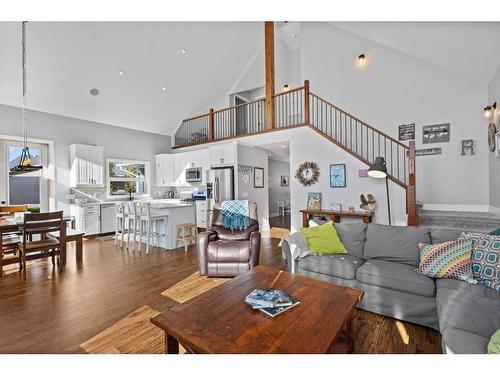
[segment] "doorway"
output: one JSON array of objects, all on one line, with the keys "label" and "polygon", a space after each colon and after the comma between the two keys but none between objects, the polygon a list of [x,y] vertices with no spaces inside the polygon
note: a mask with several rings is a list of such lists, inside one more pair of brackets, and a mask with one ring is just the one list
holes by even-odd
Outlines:
[{"label": "doorway", "polygon": [[236,127],[236,135],[245,134],[248,132],[248,110],[247,106],[243,105],[249,102],[248,100],[235,94],[235,103],[236,109],[235,107]]}]

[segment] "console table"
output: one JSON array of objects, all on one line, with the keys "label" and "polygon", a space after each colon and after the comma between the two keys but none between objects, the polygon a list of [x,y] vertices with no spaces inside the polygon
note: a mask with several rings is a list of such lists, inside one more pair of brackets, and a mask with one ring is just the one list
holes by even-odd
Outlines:
[{"label": "console table", "polygon": [[303,220],[302,227],[309,227],[309,221],[311,216],[323,216],[327,217],[335,223],[339,223],[342,217],[352,217],[362,219],[363,223],[367,224],[372,222],[373,212],[367,211],[345,211],[323,210],[318,210],[313,209],[309,210],[300,210],[303,216]]}]

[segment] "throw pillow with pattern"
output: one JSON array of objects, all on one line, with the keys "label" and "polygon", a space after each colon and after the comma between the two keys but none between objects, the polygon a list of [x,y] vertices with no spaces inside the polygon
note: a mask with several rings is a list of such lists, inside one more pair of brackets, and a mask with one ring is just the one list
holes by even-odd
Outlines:
[{"label": "throw pillow with pattern", "polygon": [[420,243],[420,263],[417,272],[421,273],[429,277],[436,278],[452,278],[468,282],[474,284],[478,283],[473,276],[471,263],[472,253],[472,240],[460,239],[459,240],[446,242],[439,244],[428,244]]},{"label": "throw pillow with pattern", "polygon": [[468,233],[464,232],[460,237],[462,239],[468,239],[472,241],[473,252],[472,257],[472,267],[474,276],[479,282],[481,284],[496,290],[500,292],[500,236],[498,236],[482,233]]}]

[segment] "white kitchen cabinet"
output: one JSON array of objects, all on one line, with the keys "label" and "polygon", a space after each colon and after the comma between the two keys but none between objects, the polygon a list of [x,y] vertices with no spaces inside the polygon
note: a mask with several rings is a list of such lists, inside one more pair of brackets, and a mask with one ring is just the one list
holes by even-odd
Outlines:
[{"label": "white kitchen cabinet", "polygon": [[196,223],[198,228],[202,228],[206,229],[207,227],[208,215],[208,210],[207,201],[205,200],[198,200],[200,201],[196,201]]},{"label": "white kitchen cabinet", "polygon": [[70,173],[70,179],[71,187],[89,186],[104,187],[104,147],[78,144],[70,145],[70,164],[71,168]]},{"label": "white kitchen cabinet", "polygon": [[171,186],[175,184],[175,154],[159,154],[155,156],[156,174],[156,186],[160,187],[165,186]]},{"label": "white kitchen cabinet", "polygon": [[203,149],[199,150],[191,151],[185,153],[187,165],[187,168],[202,168],[202,179],[201,184],[205,184],[207,176],[207,170],[210,169],[210,153],[209,149]]},{"label": "white kitchen cabinet", "polygon": [[189,152],[179,153],[175,154],[174,171],[174,181],[175,185],[187,185],[185,171],[189,165]]},{"label": "white kitchen cabinet", "polygon": [[213,167],[234,165],[236,159],[235,154],[236,149],[234,144],[233,143],[229,144],[210,147],[210,165]]},{"label": "white kitchen cabinet", "polygon": [[99,204],[86,205],[82,206],[74,205],[71,206],[71,213],[75,220],[75,229],[82,232],[86,235],[95,235],[100,233],[100,208]]}]

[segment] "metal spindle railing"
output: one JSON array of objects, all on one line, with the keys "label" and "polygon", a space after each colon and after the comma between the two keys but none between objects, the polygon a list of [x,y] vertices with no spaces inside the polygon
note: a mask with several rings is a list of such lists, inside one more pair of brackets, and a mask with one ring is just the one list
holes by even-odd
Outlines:
[{"label": "metal spindle railing", "polygon": [[316,95],[311,93],[309,98],[310,114],[310,125],[319,131],[325,134],[340,147],[354,155],[368,164],[372,164],[379,155],[385,158],[388,174],[394,179],[402,185],[406,185],[408,181],[407,170],[408,172],[408,160],[407,156],[408,146],[387,135],[344,111]]},{"label": "metal spindle railing", "polygon": [[281,128],[291,126],[301,125],[305,123],[304,118],[304,87],[293,89],[273,96],[275,112],[275,128]]},{"label": "metal spindle railing", "polygon": [[202,115],[187,119],[182,121],[181,125],[180,125],[175,134],[175,146],[184,145],[189,145],[207,141],[209,137],[209,114]]}]

